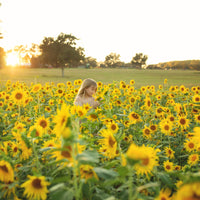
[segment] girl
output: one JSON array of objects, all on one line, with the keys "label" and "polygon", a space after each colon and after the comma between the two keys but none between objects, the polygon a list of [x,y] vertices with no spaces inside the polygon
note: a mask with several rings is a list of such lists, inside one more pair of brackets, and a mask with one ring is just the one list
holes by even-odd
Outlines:
[{"label": "girl", "polygon": [[96,108],[101,104],[97,101],[94,100],[96,99],[92,96],[96,93],[97,89],[97,85],[96,81],[95,81],[92,79],[88,78],[83,81],[81,86],[75,99],[75,100],[74,104],[77,105],[81,106],[88,103],[92,108]]}]

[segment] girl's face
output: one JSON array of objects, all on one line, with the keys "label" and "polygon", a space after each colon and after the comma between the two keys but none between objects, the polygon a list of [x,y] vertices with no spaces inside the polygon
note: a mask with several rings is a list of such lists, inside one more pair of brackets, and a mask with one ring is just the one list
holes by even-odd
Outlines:
[{"label": "girl's face", "polygon": [[91,86],[85,89],[86,93],[89,97],[91,97],[96,93],[97,87],[93,86]]}]

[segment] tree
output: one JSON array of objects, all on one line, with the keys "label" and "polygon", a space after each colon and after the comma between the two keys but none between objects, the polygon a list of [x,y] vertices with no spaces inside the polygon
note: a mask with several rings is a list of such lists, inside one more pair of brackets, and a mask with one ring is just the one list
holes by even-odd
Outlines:
[{"label": "tree", "polygon": [[94,58],[90,57],[86,57],[83,62],[83,64],[87,66],[88,65],[90,66],[88,67],[93,67],[93,68],[97,66],[97,60]]},{"label": "tree", "polygon": [[0,68],[4,67],[6,63],[6,58],[5,60],[6,56],[6,53],[2,47],[0,47]]},{"label": "tree", "polygon": [[57,68],[57,67],[61,67],[62,71],[62,76],[64,76],[64,67],[69,66],[77,66],[80,62],[80,61],[84,59],[84,49],[80,47],[76,49],[76,42],[77,38],[74,36],[70,34],[71,35],[68,34],[60,33],[56,39],[52,37],[45,37],[41,45],[40,43],[39,47],[41,51],[42,60],[43,64],[47,64]]},{"label": "tree", "polygon": [[105,57],[105,59],[104,63],[106,67],[119,67],[121,65],[120,56],[119,54],[114,53],[110,53],[109,55]]},{"label": "tree", "polygon": [[146,66],[146,60],[147,62],[148,56],[147,55],[143,55],[143,53],[136,53],[136,55],[132,58],[131,63],[134,67],[141,69],[145,64]]}]

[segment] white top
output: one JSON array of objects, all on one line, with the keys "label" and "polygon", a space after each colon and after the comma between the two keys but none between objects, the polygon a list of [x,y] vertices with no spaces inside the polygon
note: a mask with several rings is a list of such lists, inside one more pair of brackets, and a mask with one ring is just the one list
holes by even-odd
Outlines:
[{"label": "white top", "polygon": [[95,101],[94,97],[91,97],[83,98],[79,96],[75,99],[74,105],[75,104],[77,106],[83,106],[85,104],[89,104],[91,107],[96,108],[99,104],[99,102],[97,101]]}]

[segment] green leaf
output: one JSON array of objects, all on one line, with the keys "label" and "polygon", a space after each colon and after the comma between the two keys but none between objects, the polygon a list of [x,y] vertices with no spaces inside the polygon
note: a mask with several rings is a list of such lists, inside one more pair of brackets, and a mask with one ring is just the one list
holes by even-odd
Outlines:
[{"label": "green leaf", "polygon": [[64,184],[60,185],[62,184],[57,184],[59,185],[53,186],[53,190],[50,189],[51,194],[50,195],[50,199],[53,200],[73,200],[74,194],[73,195],[73,190],[69,188],[64,188]]},{"label": "green leaf", "polygon": [[93,163],[98,163],[99,161],[99,156],[98,152],[94,151],[85,151],[82,153],[77,155],[77,159],[78,159],[80,163],[84,164]]},{"label": "green leaf", "polygon": [[110,170],[98,167],[95,167],[94,170],[100,179],[101,178],[106,179],[110,179],[114,178],[118,176],[118,173],[112,170]]},{"label": "green leaf", "polygon": [[55,185],[50,188],[49,191],[51,192],[55,192],[57,190],[61,189],[65,187],[65,184],[64,183],[60,183],[60,184]]}]

